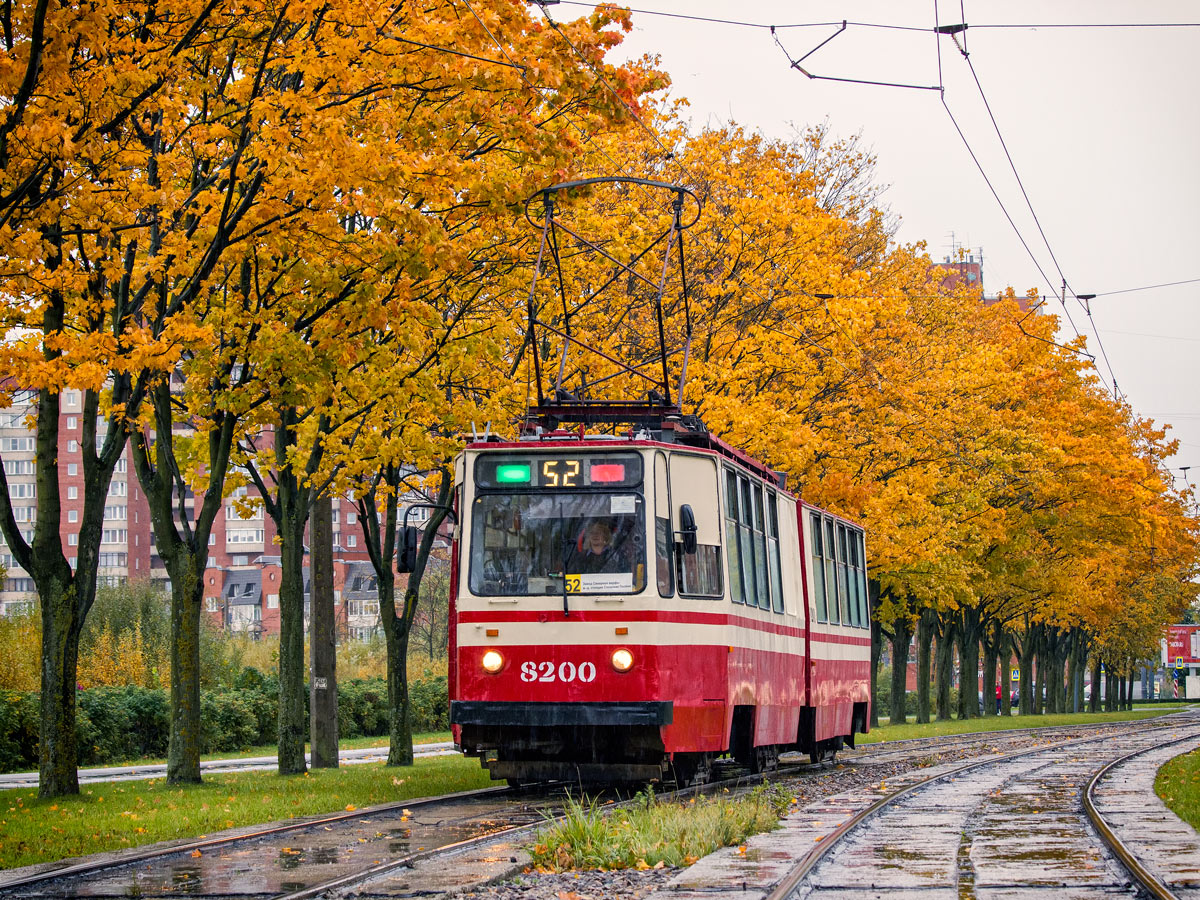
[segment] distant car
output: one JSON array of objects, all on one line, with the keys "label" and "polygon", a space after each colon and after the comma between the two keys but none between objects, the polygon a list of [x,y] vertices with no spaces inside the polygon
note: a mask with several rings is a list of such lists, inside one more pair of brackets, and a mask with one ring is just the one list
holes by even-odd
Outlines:
[{"label": "distant car", "polygon": [[1010,698],[1010,707],[1017,707],[1019,704],[1019,690],[1015,689],[1011,691]]}]

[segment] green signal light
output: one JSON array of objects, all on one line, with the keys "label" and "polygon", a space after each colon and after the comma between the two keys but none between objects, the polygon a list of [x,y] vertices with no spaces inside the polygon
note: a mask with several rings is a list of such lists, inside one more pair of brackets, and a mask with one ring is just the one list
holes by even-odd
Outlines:
[{"label": "green signal light", "polygon": [[526,464],[508,464],[506,465],[498,465],[496,471],[496,482],[503,484],[530,483],[531,477],[530,465]]}]

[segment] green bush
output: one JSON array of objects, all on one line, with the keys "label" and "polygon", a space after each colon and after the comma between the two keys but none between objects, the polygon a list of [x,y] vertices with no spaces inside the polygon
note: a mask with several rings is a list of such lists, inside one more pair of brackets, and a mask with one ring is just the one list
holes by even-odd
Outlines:
[{"label": "green bush", "polygon": [[[165,692],[155,689],[128,686],[96,688],[79,692],[77,704],[77,735],[80,765],[97,765],[119,760],[165,755],[169,734],[169,707]],[[36,749],[30,763],[37,765]]]},{"label": "green bush", "polygon": [[[131,686],[94,688],[77,693],[77,734],[80,766],[93,766],[148,757],[165,757],[168,749],[170,717],[168,694],[164,690]],[[201,692],[201,752],[237,752],[256,745],[270,745],[276,742],[278,714],[278,678],[246,667],[235,677],[236,689]],[[39,693],[0,691],[0,773],[38,768]],[[339,737],[386,736],[389,725],[386,682],[379,678],[347,680],[339,685]],[[448,730],[447,677],[427,671],[409,682],[413,731],[417,732]]]},{"label": "green bush", "polygon": [[206,692],[201,695],[201,752],[230,752],[239,751],[254,745],[259,741],[259,721],[252,698],[242,691]]},{"label": "green bush", "polygon": [[442,675],[431,676],[426,674],[419,679],[410,680],[409,689],[412,731],[417,732],[445,731],[449,729],[448,685],[446,676]]},{"label": "green bush", "polygon": [[39,697],[38,693],[5,691],[0,693],[0,771],[9,772],[37,766],[39,734]]}]

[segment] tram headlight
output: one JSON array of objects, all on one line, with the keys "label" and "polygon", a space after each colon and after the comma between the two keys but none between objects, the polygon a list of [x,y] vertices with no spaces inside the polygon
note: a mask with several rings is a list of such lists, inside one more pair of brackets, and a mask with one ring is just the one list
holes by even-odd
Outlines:
[{"label": "tram headlight", "polygon": [[501,653],[493,649],[490,649],[484,652],[481,662],[483,669],[490,674],[494,674],[500,671],[504,665],[504,659]]},{"label": "tram headlight", "polygon": [[612,655],[611,660],[614,669],[618,672],[627,672],[632,668],[634,661],[634,657],[631,651],[625,648],[621,648],[614,651]]}]

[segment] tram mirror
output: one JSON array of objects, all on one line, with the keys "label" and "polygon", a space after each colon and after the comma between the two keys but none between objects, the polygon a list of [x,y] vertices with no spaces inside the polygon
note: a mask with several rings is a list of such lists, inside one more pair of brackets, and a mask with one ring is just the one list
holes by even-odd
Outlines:
[{"label": "tram mirror", "polygon": [[418,529],[414,526],[405,526],[402,530],[396,571],[400,574],[410,574],[415,572],[418,542]]},{"label": "tram mirror", "polygon": [[697,552],[697,534],[698,530],[694,513],[690,505],[685,504],[680,507],[680,534],[682,538],[682,549],[685,554],[692,555]]}]

